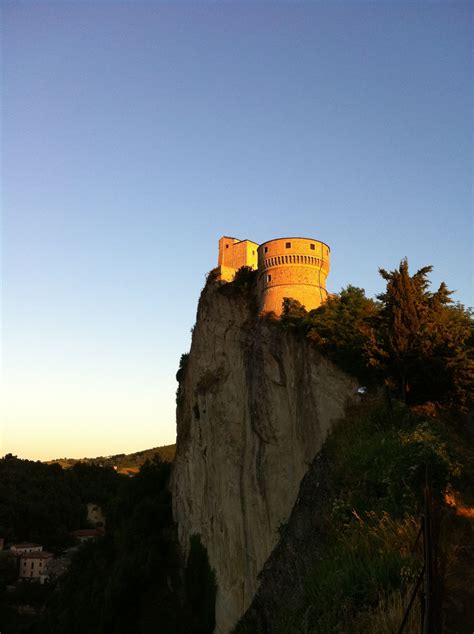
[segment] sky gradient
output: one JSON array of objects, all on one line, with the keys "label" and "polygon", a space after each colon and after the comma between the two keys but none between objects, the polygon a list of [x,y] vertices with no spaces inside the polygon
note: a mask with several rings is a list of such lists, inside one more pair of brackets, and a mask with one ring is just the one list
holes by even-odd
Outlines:
[{"label": "sky gradient", "polygon": [[462,303],[472,306],[472,97],[471,4],[458,2],[362,3],[131,3],[71,2],[2,3],[2,253],[3,432],[0,452],[36,459],[105,455],[172,443],[175,438],[175,375],[181,353],[188,350],[199,295],[207,272],[217,264],[217,241],[222,234],[262,241],[289,235],[315,237],[332,248],[328,290],[335,292],[349,283],[364,287],[370,297],[383,289],[378,267],[392,269],[407,255],[412,270],[432,263],[434,286],[444,279]]}]

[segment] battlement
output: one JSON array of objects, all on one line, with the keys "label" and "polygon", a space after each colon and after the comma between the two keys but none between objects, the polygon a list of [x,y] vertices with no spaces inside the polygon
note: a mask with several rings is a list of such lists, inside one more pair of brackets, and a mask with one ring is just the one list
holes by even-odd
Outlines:
[{"label": "battlement", "polygon": [[326,281],[330,267],[330,249],[328,245],[315,239],[298,237],[273,239],[260,245],[248,240],[241,241],[231,237],[222,237],[219,241],[219,279],[231,282],[240,267],[247,266],[258,270],[258,284],[260,299],[260,310],[264,313],[274,312],[277,316],[281,314],[283,299],[289,297],[297,300],[309,310],[317,308],[327,299]]}]

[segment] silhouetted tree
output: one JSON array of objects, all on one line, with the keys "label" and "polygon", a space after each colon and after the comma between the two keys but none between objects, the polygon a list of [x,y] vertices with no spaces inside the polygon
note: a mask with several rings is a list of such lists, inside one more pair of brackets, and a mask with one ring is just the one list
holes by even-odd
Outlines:
[{"label": "silhouetted tree", "polygon": [[386,283],[386,291],[377,296],[381,303],[381,309],[375,321],[367,347],[370,362],[395,386],[403,401],[415,403],[429,400],[463,407],[472,396],[474,384],[473,339],[473,326],[472,313],[459,304],[452,305],[451,293],[443,282],[435,293],[430,292],[428,276],[432,269],[431,265],[424,267],[410,277],[408,263],[405,258],[394,271],[379,270]]}]

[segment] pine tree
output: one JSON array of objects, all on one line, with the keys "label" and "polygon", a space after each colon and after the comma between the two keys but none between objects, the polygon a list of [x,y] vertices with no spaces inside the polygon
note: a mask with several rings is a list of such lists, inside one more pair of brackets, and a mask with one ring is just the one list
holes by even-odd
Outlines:
[{"label": "pine tree", "polygon": [[435,293],[430,293],[428,275],[432,269],[431,265],[424,267],[410,277],[408,263],[405,258],[393,272],[380,269],[380,274],[386,281],[386,291],[377,296],[381,303],[381,309],[371,338],[367,346],[368,357],[372,365],[379,368],[391,384],[395,386],[403,401],[415,402],[434,401],[452,405],[465,406],[473,396],[474,378],[473,341],[473,325],[472,314],[459,304],[452,305],[451,292],[443,282]]}]

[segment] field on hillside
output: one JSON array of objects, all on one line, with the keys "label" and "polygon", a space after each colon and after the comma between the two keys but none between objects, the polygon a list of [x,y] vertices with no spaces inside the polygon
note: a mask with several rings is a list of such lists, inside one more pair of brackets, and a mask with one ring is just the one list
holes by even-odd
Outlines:
[{"label": "field on hillside", "polygon": [[172,462],[175,454],[175,445],[173,444],[140,451],[129,454],[120,454],[109,456],[101,456],[94,458],[63,458],[51,460],[46,464],[52,464],[56,463],[67,469],[80,462],[98,466],[103,466],[112,467],[119,473],[127,475],[135,475],[143,464],[148,460],[152,460],[156,455],[160,456],[163,462]]}]

